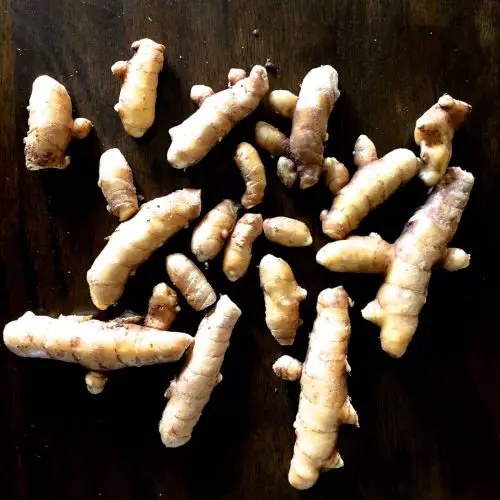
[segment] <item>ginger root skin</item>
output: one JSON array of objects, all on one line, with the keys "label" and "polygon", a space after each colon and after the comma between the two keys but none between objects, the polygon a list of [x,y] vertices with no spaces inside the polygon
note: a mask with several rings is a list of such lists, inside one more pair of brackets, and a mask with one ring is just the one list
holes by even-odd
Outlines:
[{"label": "ginger root skin", "polygon": [[167,156],[169,163],[175,168],[182,169],[196,164],[218,143],[230,132],[234,125],[246,117],[254,111],[269,89],[268,77],[265,68],[261,66],[254,66],[248,77],[240,80],[233,86],[204,99],[197,111],[178,126],[171,128],[169,132],[172,140]]},{"label": "ginger root skin", "polygon": [[96,395],[102,393],[109,378],[102,373],[94,371],[89,371],[85,377],[85,381],[87,389],[91,394]]},{"label": "ginger root skin", "polygon": [[246,185],[246,190],[241,199],[241,203],[244,208],[249,209],[259,204],[263,201],[265,190],[267,185],[265,168],[260,158],[258,153],[254,147],[248,143],[244,142],[238,145],[234,160],[241,173]]},{"label": "ginger root skin", "polygon": [[248,76],[245,70],[244,70],[240,68],[231,68],[228,73],[228,87],[232,87],[233,86],[239,81],[244,79]]},{"label": "ginger root skin", "polygon": [[177,295],[175,291],[164,283],[160,283],[154,287],[148,306],[148,312],[144,321],[145,326],[159,330],[168,331],[175,319],[180,309],[178,302]]},{"label": "ginger root skin", "polygon": [[284,355],[279,358],[275,362],[272,367],[275,375],[284,380],[291,381],[296,381],[300,379],[302,372],[302,363],[296,359],[288,355]]},{"label": "ginger root skin", "polygon": [[54,79],[44,74],[36,78],[33,85],[28,107],[29,115],[28,123],[29,129],[27,135],[24,139],[24,147],[26,166],[28,170],[37,170],[50,168],[59,169],[65,169],[70,163],[70,157],[64,154],[72,138],[83,139],[88,135],[92,128],[92,123],[84,118],[72,119],[72,104],[71,99],[65,87]]},{"label": "ginger root skin", "polygon": [[107,207],[108,212],[118,217],[121,223],[129,219],[139,211],[138,200],[135,187],[134,187],[132,171],[121,151],[115,147],[104,152],[100,158],[99,171],[98,187],[100,187],[108,204]]},{"label": "ginger root skin", "polygon": [[239,279],[245,275],[250,264],[252,253],[252,246],[255,241],[262,233],[263,221],[262,216],[258,214],[247,213],[240,218],[236,224],[226,247],[223,262],[223,271],[227,278],[233,282]]},{"label": "ginger root skin", "polygon": [[220,298],[215,307],[205,317],[200,324],[197,332],[195,341],[186,358],[186,362],[177,378],[171,382],[166,394],[168,401],[162,416],[159,426],[162,441],[166,447],[180,447],[190,440],[194,427],[201,416],[202,410],[208,402],[213,389],[221,380],[220,372],[226,350],[229,346],[230,338],[234,327],[241,314],[241,310],[225,295]]},{"label": "ginger root skin", "polygon": [[310,231],[306,224],[298,220],[282,216],[265,219],[263,225],[264,233],[267,239],[278,244],[289,247],[301,247],[310,246],[313,240]]},{"label": "ginger root skin", "polygon": [[212,96],[214,93],[213,89],[207,86],[203,85],[195,85],[191,87],[190,98],[199,108],[207,98]]},{"label": "ginger root skin", "polygon": [[271,110],[280,115],[288,119],[292,119],[296,106],[298,99],[296,95],[291,92],[287,90],[275,90],[270,93],[268,101],[270,106]]},{"label": "ginger root skin", "polygon": [[217,299],[216,293],[204,275],[194,263],[184,255],[179,253],[169,255],[166,259],[166,268],[170,279],[184,297],[190,306],[197,311],[203,310],[213,304]]},{"label": "ginger root skin", "polygon": [[299,316],[299,304],[307,297],[307,291],[299,286],[296,281],[292,270],[287,262],[270,254],[268,254],[262,258],[259,267],[260,283],[264,294],[266,323],[274,338],[282,345],[292,345],[298,328],[302,322]]},{"label": "ginger root skin", "polygon": [[201,209],[201,190],[183,189],[174,192],[166,196],[154,199],[144,204],[136,215],[128,221],[121,223],[110,237],[106,245],[94,262],[87,274],[87,278],[93,303],[99,309],[103,310],[116,303],[123,293],[127,280],[143,262],[147,260],[155,250],[162,246],[167,240],[180,230],[187,227],[191,221],[200,215]]},{"label": "ginger root skin", "polygon": [[275,127],[264,121],[260,121],[256,123],[255,134],[255,139],[258,146],[259,147],[267,151],[272,155],[279,156],[287,156],[289,149],[289,139]]},{"label": "ginger root skin", "polygon": [[337,194],[342,188],[348,184],[350,178],[348,169],[340,162],[335,158],[329,157],[325,158],[323,172],[324,170],[325,183],[332,194]]},{"label": "ginger root skin", "polygon": [[452,141],[455,131],[471,112],[472,108],[468,103],[454,99],[449,95],[445,94],[428,110],[417,120],[414,135],[415,141],[421,148],[420,157],[423,163],[419,176],[426,185],[432,186],[438,183],[445,173],[452,155]]},{"label": "ginger root skin", "polygon": [[126,133],[135,138],[141,138],[154,123],[158,81],[158,75],[163,67],[165,46],[147,38],[133,42],[131,48],[137,51],[129,61],[118,61],[111,68],[112,73],[119,77],[122,85],[119,97],[119,101],[114,108],[119,115]]},{"label": "ginger root skin", "polygon": [[222,249],[225,242],[230,235],[236,222],[238,207],[236,203],[229,199],[224,200],[206,214],[194,230],[191,241],[191,250],[199,262],[203,262],[214,259]]}]

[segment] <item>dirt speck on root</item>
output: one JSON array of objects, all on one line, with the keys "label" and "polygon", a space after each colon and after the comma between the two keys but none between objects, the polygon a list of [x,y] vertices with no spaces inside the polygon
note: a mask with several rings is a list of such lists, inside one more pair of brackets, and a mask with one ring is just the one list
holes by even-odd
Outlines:
[{"label": "dirt speck on root", "polygon": [[267,72],[274,74],[278,74],[279,68],[268,58],[264,66]]}]

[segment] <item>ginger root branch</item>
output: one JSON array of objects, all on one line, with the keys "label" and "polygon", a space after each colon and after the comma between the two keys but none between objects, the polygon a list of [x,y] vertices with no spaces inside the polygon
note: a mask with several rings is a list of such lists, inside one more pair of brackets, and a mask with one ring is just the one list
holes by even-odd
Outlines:
[{"label": "ginger root branch", "polygon": [[275,375],[284,380],[291,381],[296,381],[300,379],[302,372],[302,363],[296,359],[288,355],[284,355],[279,358],[275,362],[272,367]]},{"label": "ginger root branch", "polygon": [[160,283],[154,287],[152,295],[149,301],[148,312],[144,322],[145,326],[160,330],[168,331],[180,310],[180,306],[178,304],[177,295],[175,291],[164,283]]}]

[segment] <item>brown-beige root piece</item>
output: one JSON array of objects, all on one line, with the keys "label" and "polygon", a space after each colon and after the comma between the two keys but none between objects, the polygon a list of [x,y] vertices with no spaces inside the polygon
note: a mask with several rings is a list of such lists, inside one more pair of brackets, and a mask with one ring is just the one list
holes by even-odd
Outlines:
[{"label": "brown-beige root piece", "polygon": [[266,323],[274,338],[282,345],[289,345],[293,344],[297,328],[301,325],[301,320],[299,316],[299,304],[307,297],[307,291],[299,286],[296,281],[292,270],[287,262],[270,254],[268,254],[262,258],[259,266],[260,282],[264,294],[265,304],[265,311]]},{"label": "brown-beige root piece", "polygon": [[420,157],[423,163],[419,176],[426,185],[431,186],[437,184],[444,175],[448,166],[452,153],[452,139],[457,128],[467,117],[470,113],[472,108],[468,103],[454,99],[449,95],[445,94],[428,110],[417,120],[414,135],[415,141],[421,148]]},{"label": "brown-beige root piece", "polygon": [[191,87],[190,98],[199,108],[206,99],[214,94],[213,89],[208,86],[202,85],[195,85]]},{"label": "brown-beige root piece", "polygon": [[176,292],[164,283],[159,283],[154,288],[151,297],[149,301],[148,310],[144,323],[145,326],[156,329],[165,331],[169,330],[177,315],[180,310]]},{"label": "brown-beige root piece", "polygon": [[180,230],[187,227],[192,220],[200,215],[201,207],[201,190],[183,189],[174,192],[166,196],[154,199],[144,204],[136,215],[128,221],[121,223],[110,237],[106,245],[94,262],[87,275],[92,301],[98,309],[106,309],[117,302],[123,293],[127,280],[143,262],[147,260],[155,250],[162,246],[167,240]]},{"label": "brown-beige root piece", "polygon": [[118,217],[121,222],[126,221],[139,211],[138,200],[134,184],[132,171],[125,158],[118,148],[113,148],[104,152],[100,158],[98,186],[100,187],[108,204],[107,207],[108,212]]},{"label": "brown-beige root piece", "polygon": [[323,232],[331,238],[336,239],[343,239],[360,224],[370,211],[379,205],[404,184],[417,174],[419,169],[419,162],[416,156],[408,149],[396,149],[387,154],[383,158],[378,159],[374,144],[368,137],[361,135],[356,142],[354,150],[354,162],[358,169],[348,184],[343,187],[337,194],[329,211],[324,210],[320,216]]},{"label": "brown-beige root piece", "polygon": [[472,174],[455,167],[449,169],[442,181],[435,187],[424,206],[414,214],[395,243],[390,245],[375,234],[365,237],[353,237],[346,240],[329,243],[319,251],[316,258],[318,263],[335,272],[362,272],[385,273],[385,280],[378,293],[376,299],[368,304],[362,312],[364,318],[381,327],[381,344],[383,349],[392,356],[399,357],[404,354],[417,328],[419,314],[426,301],[428,286],[433,267],[441,266],[450,271],[462,269],[468,266],[470,258],[463,250],[447,247],[454,235],[470,194],[474,181]]},{"label": "brown-beige root piece", "polygon": [[49,168],[64,169],[70,164],[70,157],[64,154],[72,138],[83,139],[88,135],[92,128],[91,122],[84,118],[72,119],[72,104],[71,99],[65,87],[54,79],[45,74],[36,78],[33,85],[28,107],[29,115],[28,124],[29,128],[28,133],[24,140],[24,146],[26,166],[28,170],[37,170]]},{"label": "brown-beige root piece", "polygon": [[166,259],[166,267],[168,275],[172,282],[182,294],[190,306],[197,311],[203,310],[213,304],[217,299],[216,293],[204,275],[194,263],[184,255],[179,253],[169,255]]},{"label": "brown-beige root piece", "polygon": [[284,380],[292,381],[296,381],[300,379],[302,372],[302,363],[296,359],[288,355],[284,355],[279,358],[275,362],[272,367],[275,374],[280,378]]},{"label": "brown-beige root piece", "polygon": [[236,224],[226,247],[223,260],[223,272],[229,280],[234,282],[245,275],[250,264],[252,253],[252,245],[262,232],[263,220],[260,214],[247,213],[240,218]]},{"label": "brown-beige root piece", "polygon": [[225,242],[230,235],[236,222],[238,207],[236,203],[229,199],[224,200],[206,214],[194,230],[191,241],[191,250],[199,262],[204,262],[215,258],[222,249]]},{"label": "brown-beige root piece", "polygon": [[254,147],[248,143],[242,142],[237,147],[234,160],[241,173],[247,189],[241,199],[241,203],[244,208],[249,209],[259,204],[263,201],[265,190],[267,184],[265,168],[260,158],[258,153]]},{"label": "brown-beige root piece", "polygon": [[275,112],[288,119],[292,119],[298,99],[296,95],[289,91],[285,90],[274,90],[269,94],[269,98],[268,100],[270,108]]},{"label": "brown-beige root piece", "polygon": [[188,167],[196,164],[217,144],[230,132],[234,125],[246,117],[256,109],[261,100],[269,90],[268,76],[264,66],[254,66],[249,76],[238,81],[231,87],[203,99],[199,108],[196,112],[179,125],[170,129],[172,142],[167,155],[169,163],[174,167],[179,169]]},{"label": "brown-beige root piece", "polygon": [[324,159],[324,171],[325,183],[332,194],[337,194],[342,188],[348,184],[349,180],[349,172],[345,165],[340,162],[335,158],[329,157]]},{"label": "brown-beige root piece", "polygon": [[85,377],[85,382],[88,390],[91,394],[96,395],[102,393],[108,380],[107,376],[100,372],[93,371],[89,371]]},{"label": "brown-beige root piece", "polygon": [[162,416],[159,427],[162,441],[168,447],[178,447],[188,442],[205,406],[208,402],[213,389],[221,380],[220,372],[226,350],[229,346],[230,338],[234,327],[241,314],[241,310],[225,295],[220,298],[215,307],[205,317],[200,324],[192,347],[187,354],[185,365],[176,379],[171,382],[166,394],[168,401]]},{"label": "brown-beige root piece", "polygon": [[237,82],[244,79],[248,76],[245,70],[240,68],[231,68],[228,73],[228,86],[230,87],[234,86]]},{"label": "brown-beige root piece", "polygon": [[112,66],[111,71],[120,78],[122,85],[118,102],[114,108],[121,118],[123,126],[126,132],[133,137],[138,138],[142,137],[153,124],[155,117],[155,107],[157,94],[158,76],[163,67],[165,46],[148,39],[141,39],[133,43],[131,48],[137,51],[129,61],[118,61]]},{"label": "brown-beige root piece", "polygon": [[311,245],[313,240],[309,229],[306,224],[298,220],[282,216],[265,219],[263,225],[264,233],[267,239],[273,242],[284,246],[293,247],[303,247]]}]

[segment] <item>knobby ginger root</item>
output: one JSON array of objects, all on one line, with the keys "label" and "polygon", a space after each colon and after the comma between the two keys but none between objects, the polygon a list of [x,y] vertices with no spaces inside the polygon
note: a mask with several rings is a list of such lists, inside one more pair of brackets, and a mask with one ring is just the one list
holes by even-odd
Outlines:
[{"label": "knobby ginger root", "polygon": [[35,79],[28,107],[29,117],[28,123],[29,127],[28,133],[24,140],[24,146],[26,166],[28,170],[37,170],[49,168],[64,169],[70,164],[70,157],[64,154],[72,138],[83,139],[88,135],[92,127],[91,122],[84,118],[72,119],[72,104],[71,99],[65,87],[54,79],[46,75],[42,75]]},{"label": "knobby ginger root", "polygon": [[198,311],[202,310],[211,305],[217,300],[216,293],[203,274],[192,261],[182,254],[176,253],[168,256],[166,260],[166,266],[167,272],[172,282],[179,290],[191,307]]},{"label": "knobby ginger root", "polygon": [[145,326],[156,329],[167,331],[171,326],[180,310],[178,303],[176,292],[164,283],[160,283],[154,287],[152,295],[149,301],[148,312],[144,322]]},{"label": "knobby ginger root", "polygon": [[195,341],[186,358],[186,363],[177,378],[171,382],[166,394],[169,400],[163,413],[159,426],[162,442],[168,447],[178,447],[189,441],[193,430],[201,415],[203,409],[208,402],[213,389],[221,379],[220,371],[225,353],[228,347],[232,331],[242,311],[226,296],[222,296],[215,307],[205,317],[200,324],[197,332]]},{"label": "knobby ginger root", "polygon": [[213,89],[207,86],[203,85],[195,85],[191,88],[190,97],[191,99],[199,108],[206,99],[214,94]]},{"label": "knobby ginger root", "polygon": [[396,149],[378,160],[375,146],[369,138],[363,135],[357,139],[354,151],[354,162],[359,168],[348,184],[343,187],[335,198],[329,211],[324,210],[320,216],[324,233],[334,239],[342,239],[355,229],[371,210],[379,205],[400,187],[417,174],[419,169],[419,162],[414,154],[410,150],[404,149]]},{"label": "knobby ginger root", "polygon": [[197,163],[219,142],[224,138],[237,123],[253,112],[269,89],[267,73],[263,66],[254,66],[248,77],[240,80],[233,86],[203,99],[199,108],[196,112],[179,125],[169,130],[172,142],[167,154],[169,163],[176,168],[186,168]]},{"label": "knobby ginger root", "polygon": [[231,233],[236,222],[238,206],[234,201],[227,199],[221,202],[213,209],[207,213],[196,227],[193,232],[191,243],[191,250],[200,263],[215,258],[222,249],[225,242]]},{"label": "knobby ginger root", "polygon": [[257,151],[249,143],[243,142],[238,145],[234,159],[237,166],[240,170],[246,186],[246,191],[241,199],[241,203],[244,208],[249,209],[261,203],[264,197],[265,188],[267,183],[265,169]]},{"label": "knobby ginger root", "polygon": [[240,68],[231,68],[228,73],[228,86],[231,87],[234,85],[239,81],[244,79],[248,76],[247,75],[246,71]]},{"label": "knobby ginger root", "polygon": [[286,261],[269,254],[262,258],[259,266],[260,282],[264,293],[266,317],[266,323],[275,339],[282,345],[289,345],[293,344],[297,328],[300,326],[301,322],[299,315],[299,304],[307,297],[307,291],[298,285],[291,269]]},{"label": "knobby ginger root", "polygon": [[113,148],[104,152],[101,157],[99,167],[99,176],[98,185],[101,189],[108,204],[107,207],[108,212],[118,217],[121,222],[125,221],[137,213],[139,209],[137,196],[133,181],[133,176],[132,171],[119,149]]},{"label": "knobby ginger root", "polygon": [[263,225],[264,233],[267,239],[273,242],[284,246],[293,247],[302,247],[312,245],[312,237],[307,225],[298,220],[282,216],[272,218],[265,219]]},{"label": "knobby ginger root", "polygon": [[117,302],[123,293],[127,280],[143,262],[147,260],[155,250],[161,246],[172,236],[181,229],[187,227],[191,220],[199,216],[201,209],[201,195],[199,190],[183,189],[174,192],[166,196],[154,199],[144,204],[136,215],[128,221],[120,224],[110,237],[105,247],[96,259],[87,274],[92,300],[97,308],[104,309]]},{"label": "knobby ginger root", "polygon": [[296,359],[288,355],[284,355],[277,359],[272,368],[275,374],[280,378],[290,381],[296,381],[300,379],[302,372],[302,363]]},{"label": "knobby ginger root", "polygon": [[284,90],[274,90],[269,95],[269,104],[272,110],[284,117],[292,120],[298,99],[298,97],[291,92]]},{"label": "knobby ginger root", "polygon": [[467,117],[473,108],[467,103],[454,99],[449,95],[445,94],[428,110],[417,120],[414,135],[415,141],[421,148],[420,157],[423,163],[419,176],[425,184],[431,186],[437,184],[444,175],[448,166],[452,152],[452,139],[457,128]]},{"label": "knobby ginger root", "polygon": [[332,157],[329,157],[324,159],[324,166],[325,182],[328,188],[332,194],[337,194],[342,188],[348,184],[349,180],[349,172],[345,165],[340,162],[336,159]]},{"label": "knobby ginger root", "polygon": [[154,122],[158,80],[158,74],[163,69],[165,47],[149,39],[143,39],[134,42],[131,47],[136,52],[130,61],[118,61],[112,66],[111,71],[120,78],[122,85],[118,102],[114,108],[121,118],[123,126],[126,132],[133,137],[141,138]]},{"label": "knobby ginger root", "polygon": [[245,275],[248,269],[251,260],[253,243],[262,232],[263,220],[261,214],[255,214],[247,213],[239,219],[234,228],[225,250],[223,262],[223,272],[229,280],[234,282]]}]

